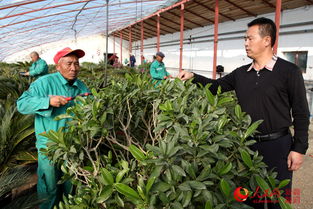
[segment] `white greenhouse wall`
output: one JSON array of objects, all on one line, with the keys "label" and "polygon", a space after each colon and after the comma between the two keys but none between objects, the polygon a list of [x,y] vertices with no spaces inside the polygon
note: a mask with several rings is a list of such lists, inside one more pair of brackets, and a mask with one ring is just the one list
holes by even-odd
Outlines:
[{"label": "white greenhouse wall", "polygon": [[[229,72],[242,65],[250,63],[251,61],[246,55],[244,48],[244,32],[231,35],[224,35],[219,38],[234,38],[230,40],[220,40],[218,43],[218,51],[217,64],[225,66],[225,72]],[[184,44],[183,61],[183,68],[186,69],[197,72],[206,76],[211,77],[213,54],[213,41],[209,41],[201,43]],[[313,33],[311,32],[304,33],[280,35],[278,47],[278,56],[284,58],[282,52],[289,51],[308,51],[307,68],[304,74],[304,79],[313,79]],[[310,22],[310,24],[303,26],[295,26],[281,29],[280,32],[294,31],[307,29],[312,31],[313,27],[313,6],[307,6],[291,10],[286,10],[282,12],[281,21],[281,26],[298,23]],[[164,63],[173,74],[177,74],[177,69],[179,66],[179,42],[174,46],[161,46],[160,50],[165,53]],[[247,29],[247,23],[254,19],[254,18],[246,18],[233,21],[224,22],[219,24],[219,33],[231,32],[245,30]],[[209,35],[210,37],[197,40],[213,39],[214,30],[213,25],[185,31],[184,38]],[[160,43],[175,40],[179,40],[179,33],[164,35],[160,37]],[[144,48],[144,55],[148,60],[152,60],[152,56],[156,53],[156,48]],[[144,45],[156,43],[156,38],[151,38],[144,41]],[[275,16],[274,12],[260,16],[270,18],[274,20]],[[140,49],[132,51],[136,56],[137,60],[140,60]],[[134,43],[133,48],[141,46],[139,42]]]}]

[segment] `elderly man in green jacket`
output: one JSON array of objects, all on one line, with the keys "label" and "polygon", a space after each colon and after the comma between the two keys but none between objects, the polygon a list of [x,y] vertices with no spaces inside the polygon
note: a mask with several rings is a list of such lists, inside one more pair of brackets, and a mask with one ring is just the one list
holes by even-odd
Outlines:
[{"label": "elderly man in green jacket", "polygon": [[24,74],[24,76],[28,76],[37,78],[42,76],[48,74],[48,66],[45,60],[44,60],[40,58],[38,53],[34,51],[30,55],[33,62],[32,66],[28,69],[30,70]]},{"label": "elderly man in green jacket", "polygon": [[61,188],[63,187],[62,191],[67,195],[71,189],[71,185],[68,181],[63,185],[57,185],[58,179],[59,181],[62,174],[60,170],[53,165],[48,159],[47,156],[43,155],[40,150],[42,148],[46,148],[47,139],[39,134],[52,130],[56,131],[60,128],[66,126],[67,119],[57,120],[59,121],[54,120],[55,117],[66,112],[67,107],[74,105],[73,101],[68,101],[67,97],[72,97],[89,92],[89,91],[85,84],[77,78],[80,68],[79,63],[79,59],[85,55],[85,52],[79,49],[73,50],[69,48],[65,48],[57,53],[54,58],[54,61],[58,72],[42,77],[33,82],[28,90],[24,92],[17,102],[18,111],[23,114],[35,114],[35,123],[36,145],[38,152],[38,171],[37,169],[38,178],[37,191],[40,198],[46,198],[46,201],[40,205],[40,209],[51,209],[59,200],[62,195]]},{"label": "elderly man in green jacket", "polygon": [[163,62],[163,58],[166,56],[161,52],[157,52],[155,61],[151,64],[150,69],[150,74],[153,79],[153,84],[154,82],[156,87],[157,86],[161,83],[161,81],[172,77],[166,70],[165,66]]}]

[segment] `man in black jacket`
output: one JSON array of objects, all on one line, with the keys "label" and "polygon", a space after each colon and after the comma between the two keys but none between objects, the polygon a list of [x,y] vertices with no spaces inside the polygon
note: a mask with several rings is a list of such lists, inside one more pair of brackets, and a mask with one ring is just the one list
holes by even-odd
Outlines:
[{"label": "man in black jacket", "polygon": [[[215,94],[219,85],[223,92],[228,91],[235,90],[239,103],[244,111],[248,113],[251,117],[253,122],[259,120],[263,120],[263,123],[258,127],[259,134],[253,137],[258,143],[252,145],[251,149],[256,150],[264,157],[264,162],[268,165],[269,169],[274,169],[278,174],[277,178],[280,180],[287,179],[292,179],[292,172],[298,170],[303,162],[303,157],[308,147],[308,137],[309,113],[304,83],[301,71],[296,65],[280,58],[275,55],[272,48],[276,40],[276,26],[272,20],[265,18],[258,18],[249,23],[245,38],[245,47],[248,58],[254,59],[252,63],[240,67],[224,77],[214,80],[190,72],[184,71],[180,72],[178,76],[181,80],[188,80],[192,78],[194,83],[200,83],[204,85],[211,83],[210,90]],[[295,132],[293,137],[290,135],[289,128],[293,124]],[[276,204],[270,204],[268,208],[281,208]],[[256,208],[263,208],[263,205],[252,205]],[[291,189],[291,182],[284,190]]]}]

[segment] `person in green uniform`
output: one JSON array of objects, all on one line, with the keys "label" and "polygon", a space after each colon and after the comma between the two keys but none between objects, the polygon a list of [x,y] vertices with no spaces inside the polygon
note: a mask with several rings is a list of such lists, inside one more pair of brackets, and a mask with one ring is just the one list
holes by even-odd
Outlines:
[{"label": "person in green uniform", "polygon": [[166,70],[166,68],[163,62],[163,58],[166,56],[161,52],[157,52],[156,54],[156,58],[153,62],[150,67],[150,74],[153,80],[153,84],[154,82],[156,87],[157,86],[161,83],[161,81],[166,79],[168,78],[172,78],[172,77]]},{"label": "person in green uniform", "polygon": [[38,78],[44,75],[48,74],[48,66],[45,60],[44,60],[40,58],[38,53],[34,51],[34,52],[31,53],[30,56],[33,62],[33,63],[29,69],[29,71],[22,75],[27,76]]},{"label": "person in green uniform", "polygon": [[69,48],[65,48],[57,53],[54,58],[54,61],[58,72],[42,77],[33,82],[28,90],[24,92],[17,102],[17,108],[20,113],[25,114],[35,114],[35,124],[36,146],[38,150],[38,165],[37,174],[38,176],[37,191],[39,198],[43,198],[47,200],[40,205],[40,209],[50,209],[59,202],[63,190],[65,195],[71,191],[71,185],[68,181],[62,185],[56,184],[62,175],[61,171],[56,167],[48,159],[40,150],[42,148],[47,148],[47,139],[39,134],[52,130],[56,131],[60,128],[66,126],[67,119],[57,120],[59,121],[54,120],[55,117],[66,112],[67,108],[74,105],[73,101],[69,101],[64,98],[69,97],[73,97],[79,94],[87,93],[89,91],[85,84],[77,78],[80,68],[79,63],[79,59],[85,55],[84,51],[79,49],[73,50]]}]

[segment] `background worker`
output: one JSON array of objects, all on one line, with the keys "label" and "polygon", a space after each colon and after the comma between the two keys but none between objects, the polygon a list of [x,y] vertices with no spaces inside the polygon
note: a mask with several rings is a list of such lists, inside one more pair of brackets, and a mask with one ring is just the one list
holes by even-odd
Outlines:
[{"label": "background worker", "polygon": [[33,63],[29,69],[30,70],[22,75],[27,76],[28,76],[37,78],[42,76],[48,74],[48,66],[45,60],[44,60],[40,58],[38,53],[34,51],[34,52],[31,53],[30,56],[33,62]]},{"label": "background worker", "polygon": [[79,49],[73,50],[69,48],[65,48],[57,53],[54,57],[54,61],[58,72],[42,77],[33,82],[28,90],[24,92],[17,102],[18,111],[23,114],[35,114],[35,124],[36,146],[38,150],[38,165],[37,174],[38,176],[37,191],[39,198],[46,198],[46,201],[40,205],[40,209],[51,209],[56,205],[62,196],[62,191],[66,194],[70,193],[71,189],[71,185],[70,182],[66,182],[62,185],[56,185],[62,175],[61,171],[56,167],[52,163],[40,150],[42,148],[47,148],[47,139],[39,134],[52,130],[56,131],[60,128],[66,126],[67,119],[57,120],[53,120],[57,116],[66,113],[67,108],[74,105],[74,101],[67,101],[64,97],[74,97],[79,94],[85,93],[89,91],[85,84],[77,78],[80,68],[79,63],[79,59],[85,55],[85,52]]},{"label": "background worker", "polygon": [[130,56],[130,67],[135,67],[136,59],[134,55],[132,53]]},{"label": "background worker", "polygon": [[168,78],[172,78],[172,77],[166,70],[166,68],[163,62],[163,60],[165,56],[162,52],[157,52],[156,54],[156,58],[153,62],[150,67],[150,74],[153,80],[153,84],[154,82],[156,86],[160,84],[162,80],[164,80]]}]

